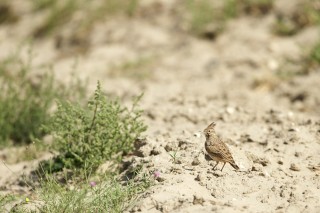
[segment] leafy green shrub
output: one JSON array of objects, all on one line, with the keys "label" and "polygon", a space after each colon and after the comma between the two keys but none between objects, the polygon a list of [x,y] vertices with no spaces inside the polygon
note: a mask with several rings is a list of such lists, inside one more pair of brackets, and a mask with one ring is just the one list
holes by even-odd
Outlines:
[{"label": "leafy green shrub", "polygon": [[64,168],[76,170],[77,169],[88,171],[90,173],[96,169],[99,165],[107,160],[113,160],[120,161],[123,155],[129,152],[133,149],[133,143],[135,139],[139,137],[141,133],[145,131],[146,127],[140,119],[142,111],[137,108],[141,95],[135,99],[131,108],[122,107],[117,100],[107,100],[101,91],[99,82],[93,99],[88,102],[87,108],[67,102],[59,102],[57,111],[52,117],[50,123],[45,128],[48,133],[52,134],[54,138],[53,147],[59,154],[52,160],[41,165],[45,171],[52,172],[60,171]]}]

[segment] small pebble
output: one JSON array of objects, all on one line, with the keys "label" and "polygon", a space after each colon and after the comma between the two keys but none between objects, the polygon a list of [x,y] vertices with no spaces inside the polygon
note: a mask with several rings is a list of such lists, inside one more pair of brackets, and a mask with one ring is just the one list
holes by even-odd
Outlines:
[{"label": "small pebble", "polygon": [[296,164],[292,163],[290,166],[290,170],[295,171],[300,171],[300,169]]},{"label": "small pebble", "polygon": [[201,137],[201,133],[200,132],[196,132],[195,134],[194,132],[194,137],[200,138]]},{"label": "small pebble", "polygon": [[214,172],[213,170],[213,175],[217,177],[221,177],[225,175],[225,173],[223,173],[223,172],[219,170],[215,170]]},{"label": "small pebble", "polygon": [[192,165],[195,166],[199,165],[200,163],[200,161],[198,157],[195,157],[192,162]]},{"label": "small pebble", "polygon": [[166,179],[162,176],[158,177],[155,179],[159,182],[164,182]]},{"label": "small pebble", "polygon": [[181,178],[177,179],[177,183],[181,183],[184,182],[183,179],[179,179]]},{"label": "small pebble", "polygon": [[132,212],[138,212],[139,210],[140,209],[136,206],[134,206],[131,211]]},{"label": "small pebble", "polygon": [[167,152],[175,150],[174,149],[174,144],[173,143],[169,143],[164,147]]},{"label": "small pebble", "polygon": [[255,176],[252,174],[248,174],[248,178],[253,178]]},{"label": "small pebble", "polygon": [[198,174],[196,178],[195,179],[195,180],[203,183],[204,182],[206,178],[205,175],[200,173],[201,174]]},{"label": "small pebble", "polygon": [[294,156],[296,157],[300,157],[301,156],[301,152],[295,152]]},{"label": "small pebble", "polygon": [[288,115],[289,118],[292,118],[294,115],[294,113],[290,111],[289,111],[287,115]]},{"label": "small pebble", "polygon": [[151,150],[150,155],[157,155],[161,154],[161,151],[159,147],[154,147],[152,151]]},{"label": "small pebble", "polygon": [[230,107],[230,106],[226,108],[226,112],[229,114],[233,114],[235,112],[235,108],[234,107]]},{"label": "small pebble", "polygon": [[279,68],[279,64],[276,60],[272,59],[268,61],[267,64],[269,69],[273,70],[277,70]]},{"label": "small pebble", "polygon": [[262,172],[261,173],[260,171],[259,176],[267,177],[270,177],[270,174],[268,172],[264,171]]},{"label": "small pebble", "polygon": [[252,167],[252,171],[257,171],[261,172],[263,167],[261,164],[255,163]]},{"label": "small pebble", "polygon": [[200,204],[201,206],[204,202],[204,198],[197,195],[194,195],[193,204],[195,205]]}]

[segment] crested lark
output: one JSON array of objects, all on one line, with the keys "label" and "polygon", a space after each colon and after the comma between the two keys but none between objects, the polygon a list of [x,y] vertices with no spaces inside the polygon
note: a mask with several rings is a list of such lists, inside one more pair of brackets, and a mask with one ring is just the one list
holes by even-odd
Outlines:
[{"label": "crested lark", "polygon": [[215,169],[219,163],[219,162],[223,162],[224,163],[221,169],[221,171],[222,171],[226,163],[229,163],[234,169],[238,170],[239,168],[236,164],[231,154],[229,149],[225,143],[216,135],[215,130],[214,128],[216,124],[213,122],[204,130],[204,133],[206,137],[205,148],[208,154],[211,158],[213,160],[217,162],[214,167],[213,169]]}]

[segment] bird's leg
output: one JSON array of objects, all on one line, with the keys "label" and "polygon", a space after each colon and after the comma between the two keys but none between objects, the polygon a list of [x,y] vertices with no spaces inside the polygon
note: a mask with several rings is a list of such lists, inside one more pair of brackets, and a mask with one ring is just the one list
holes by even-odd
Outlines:
[{"label": "bird's leg", "polygon": [[225,161],[221,170],[222,171],[226,163]]},{"label": "bird's leg", "polygon": [[219,163],[219,161],[217,161],[217,162],[213,168],[213,170],[216,168]]}]

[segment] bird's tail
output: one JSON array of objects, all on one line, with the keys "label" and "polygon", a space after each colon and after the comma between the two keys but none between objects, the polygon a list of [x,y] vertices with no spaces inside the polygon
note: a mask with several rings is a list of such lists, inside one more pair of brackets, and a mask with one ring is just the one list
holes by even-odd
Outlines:
[{"label": "bird's tail", "polygon": [[230,164],[234,169],[239,170],[239,168],[237,164],[233,161],[234,162],[230,162]]}]

